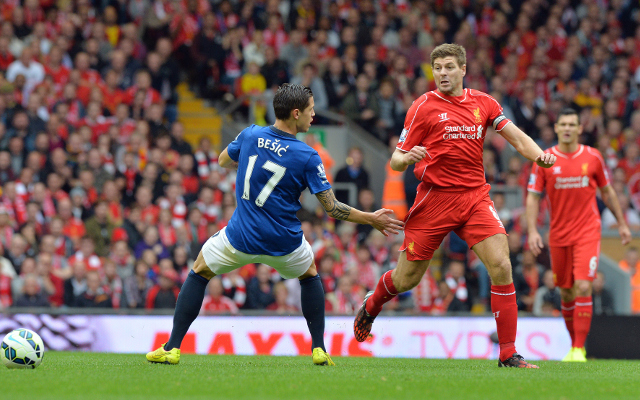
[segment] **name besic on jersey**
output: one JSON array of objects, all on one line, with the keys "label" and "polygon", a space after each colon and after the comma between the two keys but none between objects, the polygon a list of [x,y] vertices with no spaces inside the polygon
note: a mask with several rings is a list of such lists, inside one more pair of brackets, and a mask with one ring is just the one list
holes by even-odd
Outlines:
[{"label": "name besic on jersey", "polygon": [[280,143],[279,144],[280,140],[276,139],[272,141],[271,139],[258,138],[258,148],[263,148],[267,150],[273,151],[275,153],[280,157],[282,157],[289,147],[289,146],[282,147]]},{"label": "name besic on jersey", "polygon": [[458,126],[445,126],[444,128],[446,132],[442,135],[444,140],[455,139],[471,139],[473,140],[482,138],[483,126],[479,125],[476,127],[475,125],[469,126],[463,125]]}]

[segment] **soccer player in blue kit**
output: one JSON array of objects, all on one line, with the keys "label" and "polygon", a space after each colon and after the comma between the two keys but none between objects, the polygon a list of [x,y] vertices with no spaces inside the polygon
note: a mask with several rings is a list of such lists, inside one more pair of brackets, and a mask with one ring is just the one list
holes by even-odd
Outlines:
[{"label": "soccer player in blue kit", "polygon": [[207,284],[212,277],[228,272],[250,263],[262,263],[272,266],[286,279],[299,278],[301,286],[301,305],[312,339],[312,360],[315,365],[334,365],[324,346],[325,300],[321,279],[317,272],[311,247],[304,237],[296,213],[302,207],[298,199],[307,187],[318,199],[328,214],[334,218],[372,226],[386,235],[390,233],[397,234],[403,227],[403,223],[391,217],[392,210],[381,209],[373,213],[363,212],[337,201],[325,174],[324,167],[317,151],[295,138],[298,132],[307,132],[315,114],[313,95],[310,89],[302,85],[284,84],[277,91],[273,99],[276,121],[273,126],[263,127],[252,125],[241,132],[219,156],[219,163],[223,168],[237,169],[236,187],[237,207],[227,226],[208,239],[201,250],[179,294],[174,314],[172,333],[167,343],[146,355],[148,361],[156,363],[177,364],[180,358],[180,345],[190,326],[200,311]]}]

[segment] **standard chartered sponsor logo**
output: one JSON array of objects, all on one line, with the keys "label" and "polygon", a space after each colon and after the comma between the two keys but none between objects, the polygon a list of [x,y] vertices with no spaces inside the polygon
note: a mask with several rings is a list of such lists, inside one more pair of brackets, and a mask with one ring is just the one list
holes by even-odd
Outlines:
[{"label": "standard chartered sponsor logo", "polygon": [[564,189],[583,188],[589,186],[589,178],[586,176],[575,176],[573,177],[557,177],[554,187],[556,189]]},{"label": "standard chartered sponsor logo", "polygon": [[455,139],[482,139],[483,127],[481,126],[466,126],[462,125],[460,126],[445,126],[444,128],[446,133],[442,135],[444,140]]}]

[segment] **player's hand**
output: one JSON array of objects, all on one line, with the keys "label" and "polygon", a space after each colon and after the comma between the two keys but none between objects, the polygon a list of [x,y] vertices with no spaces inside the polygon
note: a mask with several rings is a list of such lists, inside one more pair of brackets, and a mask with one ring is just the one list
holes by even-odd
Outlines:
[{"label": "player's hand", "polygon": [[554,155],[550,153],[542,153],[535,159],[535,163],[539,166],[543,168],[550,168],[556,161],[557,157]]},{"label": "player's hand", "polygon": [[389,215],[394,213],[393,211],[388,209],[381,209],[372,213],[373,217],[373,221],[371,223],[372,226],[386,236],[389,236],[389,233],[398,234],[404,227],[404,223],[401,221],[393,218]]},{"label": "player's hand", "polygon": [[410,151],[404,154],[404,160],[406,165],[411,165],[416,163],[423,159],[427,155],[427,151],[425,147],[421,146],[414,146]]},{"label": "player's hand", "polygon": [[528,240],[529,248],[533,255],[537,257],[541,252],[544,246],[542,238],[538,232],[537,229],[536,231],[530,232],[529,231]]},{"label": "player's hand", "polygon": [[625,224],[623,224],[618,227],[619,234],[623,245],[626,245],[630,243],[632,236],[629,227]]}]

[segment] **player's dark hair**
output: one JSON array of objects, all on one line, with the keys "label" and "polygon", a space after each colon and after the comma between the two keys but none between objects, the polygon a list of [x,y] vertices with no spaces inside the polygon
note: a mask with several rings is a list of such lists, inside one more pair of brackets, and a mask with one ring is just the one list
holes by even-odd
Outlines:
[{"label": "player's dark hair", "polygon": [[580,123],[580,116],[578,112],[574,109],[569,107],[566,107],[559,112],[557,119],[558,121],[560,118],[560,117],[568,115],[574,115],[577,117],[578,123],[579,125]]},{"label": "player's dark hair", "polygon": [[459,68],[466,64],[466,51],[464,47],[460,45],[453,43],[445,43],[436,47],[431,53],[430,58],[432,68],[435,60],[439,58],[443,58],[451,56],[455,58]]},{"label": "player's dark hair", "polygon": [[280,120],[288,120],[292,111],[296,109],[302,110],[306,109],[309,104],[309,100],[313,95],[312,90],[304,85],[285,83],[280,86],[276,92],[273,100],[273,104],[276,118]]}]

